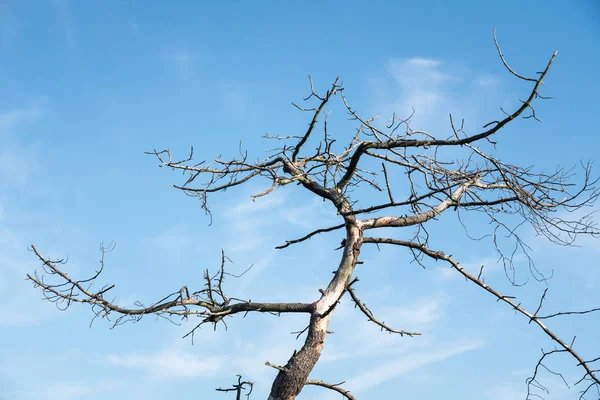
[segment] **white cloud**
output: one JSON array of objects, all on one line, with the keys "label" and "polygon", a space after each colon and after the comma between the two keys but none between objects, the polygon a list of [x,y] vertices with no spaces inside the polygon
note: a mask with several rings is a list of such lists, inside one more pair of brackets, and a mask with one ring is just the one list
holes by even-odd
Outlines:
[{"label": "white cloud", "polygon": [[[230,367],[231,370],[239,371],[240,374],[255,382],[259,390],[266,390],[272,385],[273,375],[277,372],[270,367],[264,365],[268,361],[274,364],[284,365],[293,353],[295,345],[289,341],[289,330],[277,329],[277,335],[269,335],[269,340],[264,342],[261,346],[241,354],[237,357]],[[287,340],[281,340],[287,336]]]},{"label": "white cloud", "polygon": [[146,354],[134,353],[123,355],[114,354],[107,356],[107,360],[113,364],[126,367],[145,370],[151,379],[155,379],[163,380],[196,377],[197,378],[214,376],[223,368],[224,364],[228,361],[228,357],[208,356],[197,355],[180,349],[174,349],[170,348],[164,350],[157,354]]},{"label": "white cloud", "polygon": [[419,352],[391,361],[382,364],[356,376],[347,381],[345,388],[353,393],[358,393],[363,392],[393,379],[401,375],[430,364],[441,361],[460,354],[480,348],[484,343],[480,341],[475,340],[467,343],[459,344],[443,349],[437,351],[423,352]]},{"label": "white cloud", "polygon": [[175,381],[188,378],[228,382],[237,374],[241,374],[243,378],[255,382],[256,386],[254,392],[258,397],[270,387],[273,378],[277,371],[264,365],[267,360],[275,364],[285,364],[295,349],[302,344],[289,332],[299,330],[299,323],[305,316],[289,316],[278,318],[268,316],[258,325],[250,318],[242,320],[242,315],[235,316],[238,321],[231,320],[229,330],[225,333],[222,326],[214,333],[212,329],[199,331],[196,339],[200,347],[204,347],[201,354],[197,352],[198,346],[191,347],[189,342],[178,337],[172,339],[172,344],[156,352],[136,352],[125,354],[111,354],[106,357],[106,361],[113,365],[138,370],[145,374],[144,381],[151,384],[162,381]]},{"label": "white cloud", "polygon": [[410,115],[413,106],[418,116],[423,117],[427,115],[436,114],[440,111],[440,106],[442,102],[446,100],[444,92],[445,86],[449,83],[462,80],[458,77],[442,71],[441,66],[443,65],[441,61],[421,58],[412,58],[410,59],[390,60],[386,65],[386,69],[399,87],[401,97],[396,99],[394,109],[401,115]]},{"label": "white cloud", "polygon": [[[434,336],[428,335],[411,338],[402,337],[399,335],[382,332],[380,328],[372,322],[366,319],[360,310],[354,308],[354,303],[347,299],[338,306],[332,324],[332,330],[343,333],[329,339],[323,353],[322,362],[365,357],[371,357],[404,353],[418,349],[431,346]],[[384,322],[392,328],[420,332],[431,329],[444,315],[442,308],[443,300],[439,298],[423,298],[399,307],[378,307],[359,294],[360,300],[365,301],[377,319]]]},{"label": "white cloud", "polygon": [[441,61],[415,57],[417,58],[412,58],[407,61],[407,64],[426,68],[431,68],[439,66],[442,63],[440,62]]},{"label": "white cloud", "polygon": [[439,135],[444,132],[445,137],[449,127],[448,114],[452,113],[454,118],[459,120],[465,117],[467,130],[471,122],[475,122],[479,127],[481,114],[490,107],[496,110],[502,98],[497,92],[499,85],[499,78],[491,74],[483,74],[469,69],[457,64],[449,64],[436,59],[420,58],[394,58],[385,63],[386,74],[370,79],[373,96],[370,114],[381,113],[383,121],[388,120],[394,112],[400,118],[410,116],[415,110],[411,126],[416,129],[425,129]]},{"label": "white cloud", "polygon": [[[326,207],[332,207],[327,203],[322,202],[320,198],[312,198],[304,202],[292,196],[285,189],[276,191],[252,201],[249,194],[240,196],[240,200],[234,204],[226,205],[216,213],[226,215],[227,219],[224,229],[228,232],[228,236],[235,239],[233,246],[224,245],[231,253],[245,253],[259,248],[272,233],[269,227],[276,227],[273,232],[280,235],[284,226],[299,227],[303,229],[313,229],[338,223],[333,212]],[[258,193],[265,189],[257,188],[247,193]]]},{"label": "white cloud", "polygon": [[390,310],[384,311],[385,317],[391,321],[396,320],[412,326],[422,326],[430,323],[440,318],[442,314],[441,311],[440,300],[435,298],[429,298],[420,300],[410,305],[402,307],[398,307]]}]

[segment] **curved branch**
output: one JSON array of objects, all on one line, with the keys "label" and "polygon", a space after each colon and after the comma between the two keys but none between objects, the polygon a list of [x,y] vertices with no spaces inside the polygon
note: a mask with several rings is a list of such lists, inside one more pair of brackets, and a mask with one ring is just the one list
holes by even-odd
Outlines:
[{"label": "curved branch", "polygon": [[400,334],[401,337],[405,335],[410,337],[417,336],[421,335],[421,333],[404,331],[405,330],[396,330],[388,326],[382,321],[377,320],[372,313],[365,304],[360,301],[354,292],[354,290],[350,286],[355,282],[359,280],[356,278],[351,282],[350,282],[346,290],[347,290],[355,304],[367,317],[370,321],[381,327],[381,330],[384,330],[390,333]]},{"label": "curved branch", "polygon": [[594,384],[600,385],[600,377],[596,375],[597,372],[590,367],[589,362],[585,361],[572,347],[560,338],[543,323],[540,318],[525,309],[519,304],[513,301],[512,297],[504,295],[494,289],[482,280],[466,271],[459,263],[450,256],[440,251],[436,251],[429,248],[422,244],[403,240],[386,238],[363,237],[363,243],[373,243],[398,245],[416,250],[435,260],[442,260],[448,263],[468,280],[472,282],[494,296],[498,300],[510,305],[514,310],[525,316],[532,322],[539,326],[545,334],[561,347],[564,351],[568,353],[577,360],[579,365],[585,370],[585,376],[592,380]]},{"label": "curved branch", "polygon": [[[493,33],[493,37],[496,48],[503,64],[508,70],[510,73],[519,78],[523,80],[528,81],[536,82],[537,80],[533,78],[528,78],[517,73],[509,66],[505,59],[503,55],[496,36],[496,27],[494,27]],[[555,54],[556,56],[556,51]]]},{"label": "curved branch", "polygon": [[313,385],[323,387],[335,391],[339,393],[347,399],[350,400],[357,400],[349,391],[342,388],[339,386],[345,383],[345,381],[335,384],[330,384],[321,380],[307,380],[305,385]]},{"label": "curved branch", "polygon": [[[472,143],[489,137],[494,134],[507,124],[521,115],[526,109],[530,108],[533,101],[538,95],[538,90],[555,59],[557,55],[556,50],[551,57],[539,78],[535,80],[535,84],[528,97],[517,110],[510,114],[500,121],[495,121],[494,126],[480,133],[462,138],[452,139],[432,139],[419,140],[403,138],[397,139],[390,139],[383,141],[363,141],[356,149],[350,160],[349,164],[344,175],[337,183],[336,188],[340,192],[350,182],[356,171],[360,159],[369,149],[388,150],[402,148],[433,147],[452,146],[460,146]],[[351,114],[354,111],[350,110]]]},{"label": "curved branch", "polygon": [[581,315],[600,311],[600,306],[599,308],[595,308],[587,310],[581,311],[569,311],[559,312],[543,316],[537,316],[538,319],[548,319],[553,318],[558,316],[573,315]]},{"label": "curved branch", "polygon": [[73,303],[82,303],[91,305],[96,317],[108,318],[111,313],[115,313],[119,315],[113,326],[132,320],[137,321],[144,315],[153,314],[171,316],[178,316],[184,318],[194,315],[202,317],[202,321],[199,325],[209,322],[215,324],[225,317],[240,313],[252,312],[283,313],[313,313],[315,306],[311,303],[261,303],[237,300],[232,304],[232,298],[225,295],[222,286],[225,275],[232,275],[225,272],[224,267],[226,257],[222,252],[222,264],[219,272],[212,277],[205,271],[205,288],[191,294],[186,286],[167,296],[150,306],[146,307],[137,302],[138,308],[128,308],[119,306],[112,302],[105,299],[105,294],[115,286],[113,285],[105,287],[98,291],[90,289],[104,268],[104,254],[107,250],[103,248],[102,253],[101,267],[92,277],[84,280],[76,280],[70,277],[59,266],[60,262],[52,261],[42,256],[32,244],[31,249],[43,264],[44,270],[49,276],[57,276],[61,282],[57,284],[46,283],[43,276],[27,274],[27,279],[33,282],[35,287],[40,287],[46,299],[66,309]]}]

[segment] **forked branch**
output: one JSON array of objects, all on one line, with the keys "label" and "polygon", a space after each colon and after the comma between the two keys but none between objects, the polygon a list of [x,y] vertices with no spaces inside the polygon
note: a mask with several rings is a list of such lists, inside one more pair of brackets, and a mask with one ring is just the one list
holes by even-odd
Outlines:
[{"label": "forked branch", "polygon": [[248,394],[247,392],[245,396],[249,399],[253,389],[254,382],[246,381],[242,381],[241,375],[237,375],[238,379],[237,384],[233,384],[231,388],[218,388],[214,390],[221,392],[236,392],[236,400],[241,400],[242,391],[248,389]]},{"label": "forked branch", "polygon": [[240,313],[254,312],[279,313],[313,313],[315,304],[303,303],[260,303],[236,299],[226,296],[223,287],[224,277],[233,275],[225,271],[225,263],[227,259],[223,252],[221,266],[218,272],[212,276],[205,270],[205,287],[191,294],[187,286],[162,298],[158,301],[148,306],[144,306],[137,301],[134,308],[119,306],[113,301],[106,299],[106,294],[116,286],[108,285],[97,290],[93,289],[93,285],[100,276],[105,266],[105,254],[115,246],[101,248],[102,255],[100,267],[90,278],[78,280],[70,277],[61,266],[64,260],[53,261],[42,256],[33,244],[31,249],[42,263],[43,270],[47,276],[58,279],[57,283],[48,283],[44,276],[36,272],[32,275],[28,274],[27,278],[34,283],[35,287],[41,287],[45,299],[56,304],[61,309],[66,309],[73,303],[81,303],[90,305],[94,313],[94,319],[98,317],[110,320],[111,315],[117,315],[112,327],[130,321],[139,321],[144,315],[153,314],[168,318],[175,317],[186,319],[192,316],[197,316],[202,320],[190,333],[194,332],[197,328],[206,323],[211,323],[215,325],[219,322],[224,322],[223,318]]}]

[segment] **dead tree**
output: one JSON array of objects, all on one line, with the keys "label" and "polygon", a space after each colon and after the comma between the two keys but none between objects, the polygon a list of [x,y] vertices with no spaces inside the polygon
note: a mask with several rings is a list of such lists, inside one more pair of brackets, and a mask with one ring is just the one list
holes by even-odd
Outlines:
[{"label": "dead tree", "polygon": [[[479,213],[489,220],[491,228],[490,236],[507,270],[512,271],[514,250],[506,252],[496,239],[502,233],[514,241],[515,248],[527,254],[527,247],[510,221],[530,224],[537,233],[560,245],[571,245],[578,235],[596,235],[600,233],[589,216],[571,220],[560,217],[555,211],[574,211],[593,204],[600,194],[591,175],[590,164],[583,165],[583,176],[578,185],[574,185],[572,170],[560,170],[549,174],[504,162],[493,152],[501,129],[519,117],[537,119],[533,102],[541,98],[540,89],[557,55],[553,53],[541,72],[533,78],[519,74],[506,62],[494,35],[494,39],[501,62],[514,78],[528,82],[531,86],[530,92],[514,111],[504,113],[503,118],[488,122],[479,132],[468,132],[450,116],[448,137],[413,128],[410,119],[393,118],[380,127],[375,118],[363,118],[348,104],[341,82],[337,78],[326,92],[319,94],[310,79],[310,94],[305,100],[310,106],[294,105],[297,109],[310,115],[308,129],[297,136],[264,136],[283,144],[262,161],[250,161],[246,153],[229,160],[216,159],[210,163],[192,161],[192,153],[184,160],[174,161],[169,150],[149,152],[158,158],[161,166],[184,172],[188,180],[175,188],[200,199],[202,208],[210,214],[208,197],[259,178],[267,180],[271,185],[253,197],[264,196],[285,186],[296,184],[335,206],[340,224],[321,228],[281,244],[279,250],[301,242],[322,233],[344,230],[341,260],[326,288],[313,303],[277,303],[244,301],[225,294],[224,287],[226,257],[223,252],[221,266],[215,274],[205,273],[205,286],[196,292],[184,287],[148,306],[124,308],[106,299],[113,285],[93,290],[91,284],[97,281],[104,265],[90,278],[78,280],[66,274],[59,261],[47,259],[32,245],[32,250],[42,263],[45,274],[57,280],[52,283],[37,273],[27,276],[41,290],[47,299],[62,307],[81,302],[92,307],[95,317],[115,316],[114,325],[138,319],[150,313],[170,318],[199,317],[199,323],[189,334],[204,324],[217,324],[236,314],[252,312],[269,313],[304,313],[309,321],[304,345],[292,355],[284,366],[266,364],[278,370],[268,400],[294,400],[308,383],[335,390],[347,399],[355,398],[339,385],[309,379],[309,375],[320,357],[328,331],[328,326],[339,300],[347,293],[369,320],[391,333],[415,337],[418,333],[392,328],[383,323],[361,302],[353,288],[355,268],[363,245],[391,245],[403,247],[420,263],[430,260],[443,261],[469,281],[522,315],[555,343],[555,349],[543,353],[528,384],[528,397],[533,396],[529,389],[543,387],[537,378],[537,372],[547,358],[557,353],[569,353],[583,373],[579,382],[582,397],[600,389],[600,357],[584,356],[577,352],[573,341],[558,337],[546,324],[547,320],[569,314],[585,314],[600,310],[595,308],[579,311],[562,311],[541,315],[545,293],[536,311],[527,310],[513,297],[503,294],[486,283],[480,274],[476,276],[464,269],[456,258],[430,246],[428,227],[444,212]],[[345,147],[334,150],[336,139],[328,133],[325,109],[335,99],[341,101],[357,128],[345,141]],[[400,179],[390,179],[392,169],[403,173],[410,196],[398,200],[392,189]],[[359,188],[376,191],[381,201],[365,206],[357,206],[362,199],[353,197]],[[376,235],[380,228],[396,228],[411,232],[411,240]],[[223,391],[234,391],[239,399],[243,391],[253,385],[238,378],[238,383]],[[446,159],[440,154],[447,149],[456,149],[459,159]],[[540,279],[537,271],[532,266],[532,273]],[[111,249],[103,247],[102,254]]]}]

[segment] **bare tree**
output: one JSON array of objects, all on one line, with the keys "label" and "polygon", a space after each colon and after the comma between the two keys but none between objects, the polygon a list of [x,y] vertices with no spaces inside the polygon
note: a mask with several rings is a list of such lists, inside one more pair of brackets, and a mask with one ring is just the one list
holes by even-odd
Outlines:
[{"label": "bare tree", "polygon": [[[266,179],[271,185],[253,197],[261,197],[290,184],[296,184],[334,205],[341,221],[338,225],[317,229],[299,238],[287,241],[277,248],[284,249],[322,233],[344,230],[341,261],[324,291],[313,303],[276,303],[247,301],[225,294],[223,282],[229,274],[225,268],[227,257],[223,252],[221,266],[215,274],[205,272],[205,286],[196,291],[183,287],[149,306],[122,307],[105,298],[114,285],[92,290],[104,267],[104,254],[112,248],[102,246],[101,268],[88,279],[74,279],[61,268],[62,260],[49,260],[32,245],[32,250],[42,263],[45,274],[57,280],[52,283],[39,273],[27,276],[44,294],[46,299],[65,309],[73,303],[83,303],[92,307],[94,318],[116,316],[115,326],[153,313],[170,319],[198,317],[200,321],[188,336],[205,324],[225,323],[225,318],[241,313],[304,313],[309,320],[304,345],[292,355],[284,366],[266,364],[278,370],[268,398],[272,400],[294,400],[308,383],[336,391],[349,400],[355,398],[339,385],[308,378],[319,359],[336,306],[346,293],[368,319],[387,332],[414,337],[420,333],[393,328],[378,319],[362,302],[353,288],[355,268],[363,245],[393,245],[405,248],[419,264],[432,260],[445,262],[463,277],[525,317],[555,343],[554,349],[543,352],[528,383],[528,398],[535,396],[534,389],[545,390],[538,378],[538,371],[548,357],[558,353],[568,353],[581,369],[581,396],[600,392],[599,358],[584,357],[575,350],[575,340],[561,338],[545,324],[547,320],[568,315],[593,313],[600,308],[541,314],[546,290],[535,311],[526,310],[514,297],[503,294],[485,282],[481,270],[477,276],[464,269],[457,259],[430,245],[428,226],[436,221],[439,215],[449,210],[459,216],[468,213],[478,213],[489,220],[491,228],[489,236],[502,260],[509,279],[515,285],[513,257],[519,251],[527,256],[532,275],[539,280],[547,279],[531,262],[527,245],[518,234],[518,227],[526,223],[557,245],[571,245],[578,235],[599,235],[599,231],[588,214],[581,218],[566,219],[555,212],[580,210],[593,204],[599,194],[588,164],[583,165],[583,177],[576,186],[573,171],[560,169],[552,173],[536,172],[534,168],[508,164],[494,155],[496,135],[505,126],[520,117],[537,119],[533,101],[541,98],[540,89],[557,55],[553,53],[542,71],[532,78],[519,74],[508,65],[494,36],[501,62],[514,78],[531,83],[530,92],[513,112],[504,112],[503,118],[489,122],[478,132],[468,132],[450,116],[450,137],[440,137],[412,127],[410,118],[400,119],[394,115],[389,122],[379,125],[376,118],[362,118],[350,105],[340,82],[337,78],[325,93],[318,93],[310,79],[310,95],[304,99],[310,106],[293,105],[311,116],[306,132],[296,136],[264,136],[282,144],[263,160],[253,161],[243,151],[238,158],[193,163],[193,152],[184,160],[174,161],[169,150],[151,152],[162,166],[185,172],[187,180],[175,188],[200,199],[202,208],[210,215],[208,196],[259,178]],[[334,151],[335,138],[329,134],[324,110],[335,98],[340,100],[357,126],[344,148]],[[402,200],[394,196],[393,187],[400,179],[391,179],[391,169],[404,173],[410,195]],[[402,228],[411,233],[411,240],[377,235],[381,228]],[[238,377],[238,383],[220,391],[236,393],[238,400],[247,388],[250,393],[253,384]],[[374,190],[382,200],[360,207],[365,198],[359,190]],[[507,250],[504,242],[497,239],[502,233],[515,245]],[[456,149],[452,154],[458,159],[444,158],[446,149]]]}]

